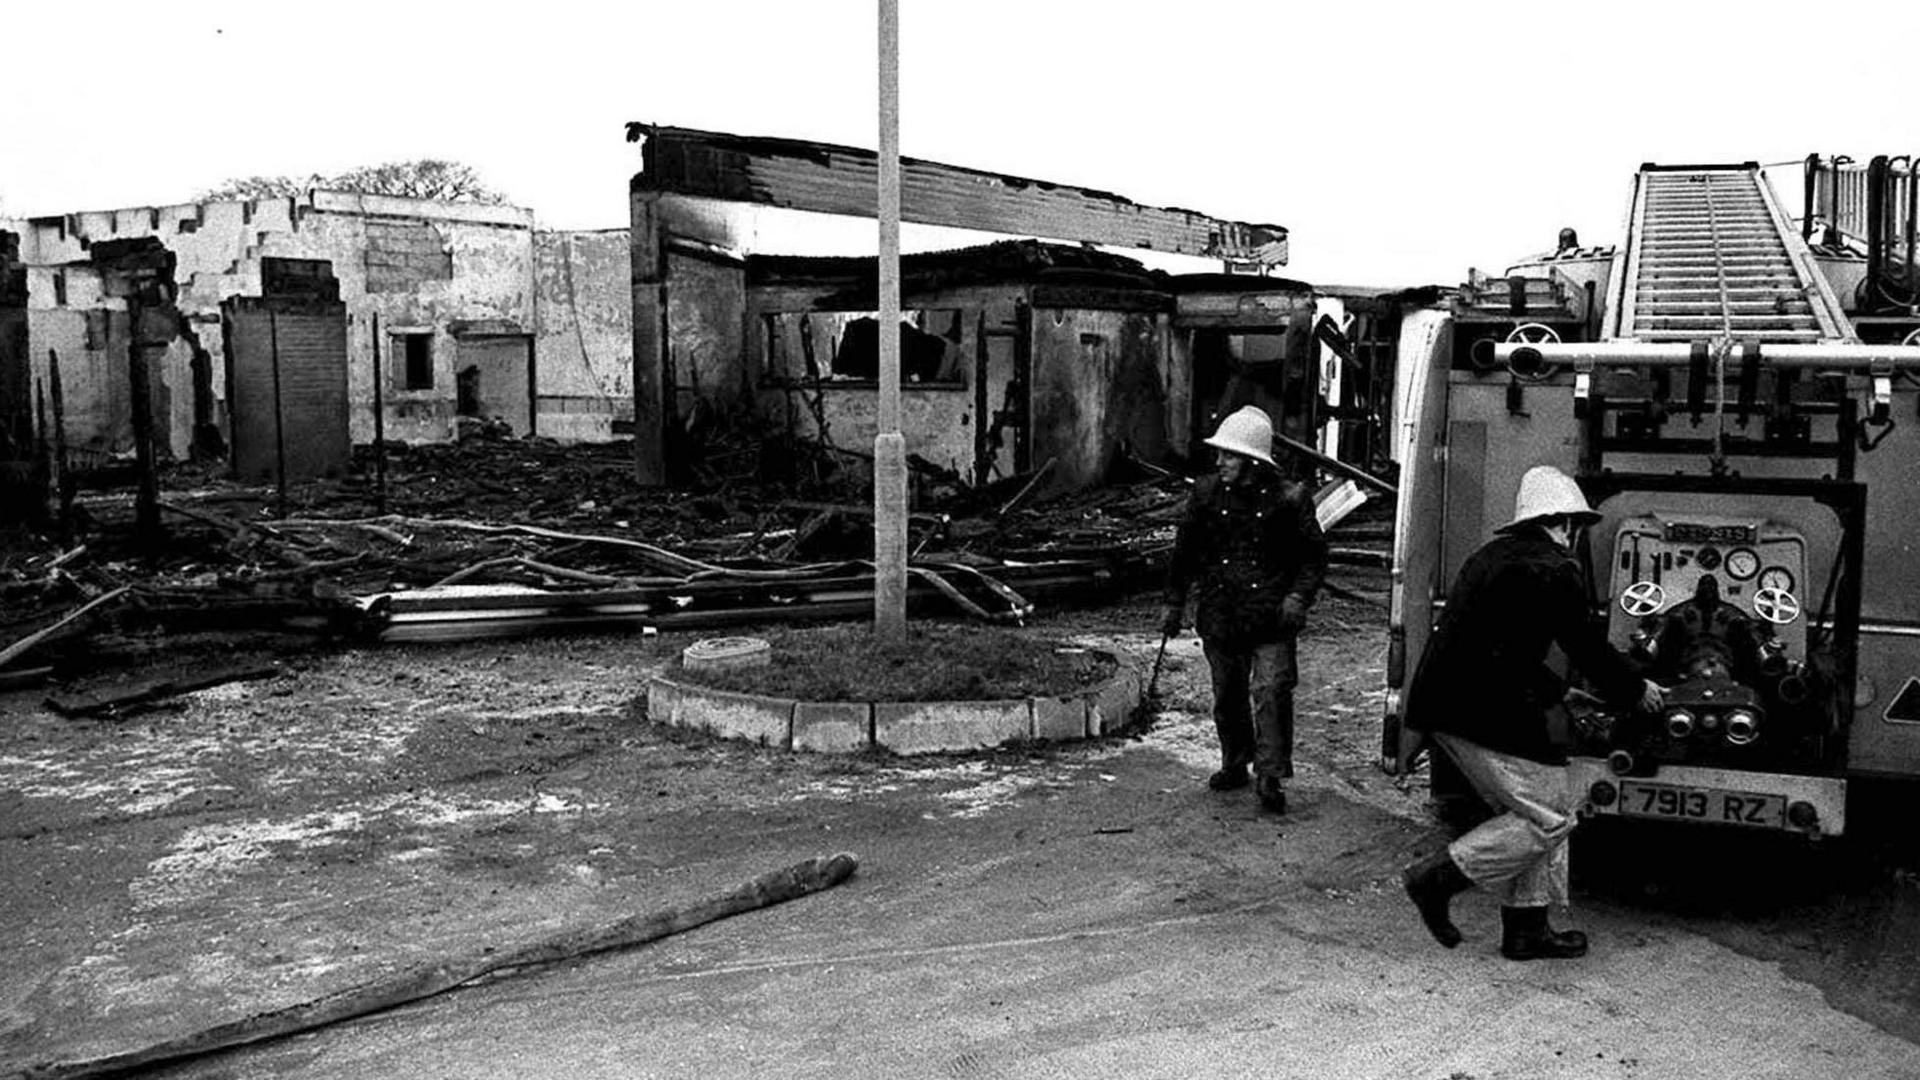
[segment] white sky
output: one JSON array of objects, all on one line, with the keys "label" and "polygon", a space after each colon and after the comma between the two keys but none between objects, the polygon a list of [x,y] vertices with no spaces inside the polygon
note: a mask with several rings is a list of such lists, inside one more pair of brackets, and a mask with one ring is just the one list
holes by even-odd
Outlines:
[{"label": "white sky", "polygon": [[[911,156],[1113,191],[1141,202],[1290,227],[1294,277],[1326,284],[1452,283],[1550,246],[1564,224],[1590,244],[1616,242],[1637,163],[1800,159],[1811,151],[1867,156],[1920,151],[1920,1],[1778,5],[1733,2],[1433,3],[1009,0],[902,0],[902,151]],[[232,175],[328,172],[395,159],[446,157],[466,162],[550,228],[625,226],[627,182],[640,160],[622,130],[626,120],[876,146],[875,0],[723,0],[427,4],[402,1],[0,3],[6,89],[0,93],[0,214],[18,216],[180,202]]]}]

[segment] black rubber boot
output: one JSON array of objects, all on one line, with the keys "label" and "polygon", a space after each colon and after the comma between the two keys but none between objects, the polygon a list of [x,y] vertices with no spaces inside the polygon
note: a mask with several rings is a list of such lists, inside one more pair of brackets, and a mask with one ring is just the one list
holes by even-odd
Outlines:
[{"label": "black rubber boot", "polygon": [[1453,896],[1472,887],[1472,883],[1451,858],[1445,847],[1405,869],[1403,879],[1407,893],[1416,906],[1427,928],[1438,943],[1450,949],[1458,946],[1464,938],[1450,918],[1450,901]]},{"label": "black rubber boot", "polygon": [[1246,787],[1250,781],[1247,767],[1243,764],[1237,766],[1225,767],[1209,776],[1207,782],[1208,789],[1215,791],[1230,791]]},{"label": "black rubber boot", "polygon": [[1503,936],[1501,949],[1502,955],[1511,960],[1522,961],[1540,959],[1566,959],[1584,956],[1588,950],[1588,939],[1584,933],[1577,931],[1554,931],[1548,923],[1548,909],[1543,906],[1533,907],[1502,907]]},{"label": "black rubber boot", "polygon": [[1256,786],[1256,795],[1263,809],[1276,814],[1285,814],[1287,807],[1287,799],[1278,777],[1261,777]]}]

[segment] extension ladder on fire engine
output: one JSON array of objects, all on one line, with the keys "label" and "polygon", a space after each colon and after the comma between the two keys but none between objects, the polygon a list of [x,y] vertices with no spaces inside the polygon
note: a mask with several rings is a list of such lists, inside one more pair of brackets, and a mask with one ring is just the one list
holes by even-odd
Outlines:
[{"label": "extension ladder on fire engine", "polygon": [[1493,359],[1521,376],[1563,363],[1573,367],[1575,416],[1586,417],[1598,366],[1690,367],[1689,407],[1696,414],[1705,409],[1705,383],[1711,377],[1721,388],[1714,410],[1726,404],[1726,378],[1738,378],[1742,400],[1751,396],[1752,381],[1760,367],[1863,375],[1870,380],[1864,417],[1877,425],[1889,421],[1895,373],[1920,373],[1920,343],[1892,345],[1862,343],[1804,240],[1793,227],[1757,163],[1735,165],[1643,166],[1636,177],[1626,245],[1617,249],[1609,272],[1607,306],[1599,340],[1587,342],[1511,341],[1495,344]]},{"label": "extension ladder on fire engine", "polygon": [[1637,176],[1627,244],[1620,252],[1611,280],[1605,340],[1676,344],[1711,339],[1757,343],[1836,343],[1854,340],[1849,321],[1757,164],[1712,166],[1644,166]]}]

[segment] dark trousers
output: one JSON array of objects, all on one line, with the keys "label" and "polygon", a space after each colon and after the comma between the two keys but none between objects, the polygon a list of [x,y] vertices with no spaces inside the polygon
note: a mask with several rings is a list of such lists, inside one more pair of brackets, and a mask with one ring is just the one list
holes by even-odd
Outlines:
[{"label": "dark trousers", "polygon": [[1231,649],[1203,640],[1204,651],[1210,667],[1214,699],[1213,713],[1220,741],[1224,768],[1231,769],[1251,765],[1256,777],[1284,778],[1293,776],[1292,756],[1294,727],[1293,691],[1297,682],[1296,641],[1290,637],[1277,642]]}]

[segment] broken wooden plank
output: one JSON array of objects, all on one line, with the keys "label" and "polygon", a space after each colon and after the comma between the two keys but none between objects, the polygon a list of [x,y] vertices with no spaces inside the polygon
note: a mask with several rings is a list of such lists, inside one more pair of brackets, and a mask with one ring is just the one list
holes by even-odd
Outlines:
[{"label": "broken wooden plank", "polygon": [[459,583],[493,568],[518,564],[518,556],[505,556],[486,559],[464,567],[432,583],[428,588],[438,588]]},{"label": "broken wooden plank", "polygon": [[225,516],[187,508],[168,501],[163,500],[158,503],[160,509],[210,526],[231,537],[242,535],[246,530],[246,526]]},{"label": "broken wooden plank", "polygon": [[87,545],[83,543],[68,551],[63,553],[50,562],[47,568],[50,572],[58,569],[86,554],[89,550]]},{"label": "broken wooden plank", "polygon": [[1010,500],[999,509],[998,515],[1003,517],[1010,512],[1030,495],[1056,464],[1057,458],[1050,457],[1031,477]]},{"label": "broken wooden plank", "polygon": [[[818,513],[834,513],[871,518],[875,512],[871,504],[833,503],[804,500],[781,500],[776,506],[783,509],[803,510]],[[919,512],[909,514],[909,518],[913,523],[934,526],[946,524],[948,515]]]},{"label": "broken wooden plank", "polygon": [[263,571],[251,575],[251,581],[280,581],[328,574],[353,567],[365,561],[367,556],[364,552],[337,559],[305,563],[281,570]]},{"label": "broken wooden plank", "polygon": [[376,523],[362,520],[338,520],[307,518],[288,518],[273,523],[279,528],[316,530],[335,527],[352,529],[372,535],[402,547],[411,546],[413,538]]},{"label": "broken wooden plank", "polygon": [[406,968],[390,976],[297,1005],[250,1016],[142,1048],[79,1061],[38,1063],[23,1071],[30,1078],[74,1078],[106,1075],[305,1031],[433,996],[495,973],[644,944],[735,915],[791,900],[838,885],[854,873],[859,862],[848,852],[827,857],[817,857],[754,878],[732,890],[700,901],[622,920],[603,927],[565,932],[545,940],[503,949],[488,947]]},{"label": "broken wooden plank", "polygon": [[577,581],[587,584],[605,587],[622,587],[632,585],[632,579],[601,574],[558,566],[528,558],[520,557],[517,562],[526,569],[560,579]]},{"label": "broken wooden plank", "polygon": [[261,680],[279,674],[281,669],[273,664],[252,664],[230,667],[183,679],[153,681],[87,694],[51,694],[45,701],[47,707],[67,718],[82,718],[123,713],[133,708],[232,682]]},{"label": "broken wooden plank", "polygon": [[54,669],[50,666],[16,669],[12,671],[0,671],[0,691],[18,689],[36,686],[45,681],[51,674]]},{"label": "broken wooden plank", "polygon": [[49,626],[28,636],[0,651],[0,669],[56,634],[90,614],[95,610],[127,593],[131,586],[121,586],[91,601]]},{"label": "broken wooden plank", "polygon": [[1384,550],[1359,548],[1329,547],[1326,560],[1331,564],[1377,567],[1386,568],[1391,565],[1391,553]]}]

